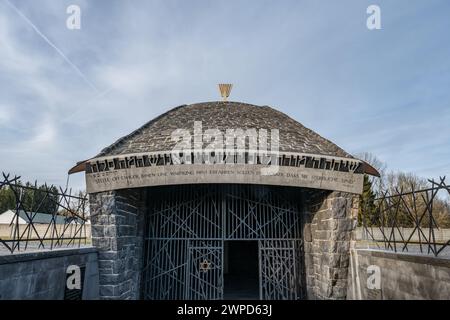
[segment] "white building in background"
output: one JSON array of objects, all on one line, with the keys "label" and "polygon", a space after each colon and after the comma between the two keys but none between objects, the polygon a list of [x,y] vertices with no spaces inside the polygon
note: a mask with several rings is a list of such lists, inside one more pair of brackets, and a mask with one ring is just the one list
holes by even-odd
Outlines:
[{"label": "white building in background", "polygon": [[[0,214],[0,224],[6,224],[8,225],[12,223],[16,225],[18,218],[18,224],[28,224],[32,219],[33,224],[48,224],[52,222],[52,215],[47,213],[35,212],[26,212],[23,210],[18,210],[18,217],[16,217],[16,212],[12,210],[8,210]],[[55,220],[56,224],[74,223],[73,218],[66,217],[61,215],[56,215]]]},{"label": "white building in background", "polygon": [[16,216],[15,212],[11,210],[8,210],[0,214],[0,225],[9,225],[12,223],[10,222],[21,224],[27,224],[27,223],[24,219],[19,216],[18,218],[18,222],[16,222]]},{"label": "white building in background", "polygon": [[[13,234],[21,233],[26,230],[28,239],[38,236],[42,237],[45,235],[49,236],[49,225],[53,223],[52,216],[51,214],[36,212],[26,212],[20,209],[17,216],[15,210],[8,210],[0,214],[0,239],[9,239],[13,237]],[[82,222],[80,218],[61,216],[63,215],[56,215],[54,219],[58,233],[64,232],[65,236],[70,237],[76,232],[79,232],[79,227]],[[86,221],[85,225],[86,225],[87,236],[90,237],[90,221]],[[30,219],[33,223],[34,227],[32,228],[26,229],[30,222]]]}]

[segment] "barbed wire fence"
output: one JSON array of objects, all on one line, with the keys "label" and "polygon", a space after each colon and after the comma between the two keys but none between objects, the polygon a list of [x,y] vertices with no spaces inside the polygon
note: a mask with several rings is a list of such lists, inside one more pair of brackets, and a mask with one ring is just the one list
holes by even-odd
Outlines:
[{"label": "barbed wire fence", "polygon": [[407,192],[402,188],[395,188],[390,191],[385,191],[373,201],[368,200],[361,203],[361,214],[359,223],[362,228],[362,239],[371,247],[399,252],[406,252],[422,254],[430,254],[437,256],[445,252],[450,253],[450,185],[446,184],[445,177],[440,177],[439,181],[429,180],[430,188],[416,190],[412,184]]},{"label": "barbed wire fence", "polygon": [[[20,181],[20,176],[3,173],[0,178],[0,194],[3,200],[10,200],[3,204],[2,212],[5,208],[9,213],[6,218],[2,219],[3,224],[0,224],[0,249],[6,250],[12,253],[19,251],[61,248],[66,247],[79,247],[83,245],[87,245],[90,240],[89,203],[86,195],[77,196],[73,194],[71,189],[45,185],[38,187],[37,183],[24,185]],[[3,211],[0,215],[6,215]],[[8,223],[4,224],[6,219]]]}]

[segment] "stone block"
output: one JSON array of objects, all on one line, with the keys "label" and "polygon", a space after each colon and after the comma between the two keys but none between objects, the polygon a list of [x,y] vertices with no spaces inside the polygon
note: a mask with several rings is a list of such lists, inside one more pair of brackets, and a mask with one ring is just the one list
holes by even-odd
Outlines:
[{"label": "stone block", "polygon": [[100,238],[105,236],[105,227],[101,224],[94,224],[96,225],[92,225],[91,228],[92,237]]},{"label": "stone block", "polygon": [[125,277],[124,274],[101,274],[99,278],[100,283],[103,285],[115,285],[124,281]]},{"label": "stone block", "polygon": [[137,214],[138,210],[138,208],[128,203],[122,202],[117,202],[116,205],[117,211],[118,209],[119,214],[126,214],[128,213]]},{"label": "stone block", "polygon": [[100,268],[98,269],[99,273],[100,274],[113,274],[113,268]]},{"label": "stone block", "polygon": [[111,238],[107,238],[101,237],[100,238],[96,237],[92,237],[92,244],[101,251],[106,250],[108,250],[107,251],[112,249],[111,246]]},{"label": "stone block", "polygon": [[110,225],[105,227],[105,231],[104,233],[105,237],[113,237],[111,238],[117,237],[118,233],[117,230],[117,226],[113,225]]},{"label": "stone block", "polygon": [[318,295],[323,298],[329,298],[332,296],[333,288],[331,284],[326,282],[319,282],[318,284],[318,288],[319,290]]},{"label": "stone block", "polygon": [[351,232],[349,231],[344,231],[340,232],[336,231],[334,233],[333,231],[332,239],[336,241],[348,241],[348,243],[351,239]]},{"label": "stone block", "polygon": [[123,260],[121,259],[119,260],[115,260],[113,263],[113,273],[115,273],[116,274],[125,272],[125,264]]},{"label": "stone block", "polygon": [[330,298],[335,299],[345,299],[347,295],[347,286],[345,285],[338,285],[332,287],[332,294],[331,292]]},{"label": "stone block", "polygon": [[335,230],[339,232],[345,232],[352,231],[354,228],[354,223],[353,219],[349,219],[347,218],[345,219],[341,219],[335,220],[337,224],[337,228],[333,230]]},{"label": "stone block", "polygon": [[332,231],[328,230],[317,230],[314,235],[316,240],[330,240],[333,235]]},{"label": "stone block", "polygon": [[113,260],[99,260],[98,263],[99,268],[103,269],[106,268],[112,268],[113,266]]},{"label": "stone block", "polygon": [[101,260],[114,260],[118,258],[118,252],[116,251],[99,251],[98,255],[98,259]]},{"label": "stone block", "polygon": [[99,292],[101,297],[110,296],[115,296],[118,291],[118,286],[116,285],[100,285],[99,288]]},{"label": "stone block", "polygon": [[331,207],[330,205],[331,210],[331,214],[333,218],[343,218],[350,217],[350,206],[351,208],[350,201],[345,197],[341,197],[337,198],[334,198],[331,202]]}]

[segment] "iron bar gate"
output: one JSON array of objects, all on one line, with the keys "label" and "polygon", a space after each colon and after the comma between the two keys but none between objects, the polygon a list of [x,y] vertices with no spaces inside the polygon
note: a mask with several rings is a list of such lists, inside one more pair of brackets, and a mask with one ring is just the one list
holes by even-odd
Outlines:
[{"label": "iron bar gate", "polygon": [[149,194],[149,210],[146,223],[145,250],[143,277],[143,298],[163,300],[168,299],[223,299],[224,291],[224,241],[247,240],[258,240],[260,299],[297,299],[303,297],[303,251],[301,229],[301,211],[300,190],[293,188],[252,185],[184,185],[177,186],[152,188]]}]

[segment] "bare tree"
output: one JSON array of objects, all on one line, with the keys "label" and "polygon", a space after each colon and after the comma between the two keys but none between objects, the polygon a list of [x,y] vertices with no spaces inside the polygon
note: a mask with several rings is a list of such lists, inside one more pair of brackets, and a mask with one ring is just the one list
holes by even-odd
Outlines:
[{"label": "bare tree", "polygon": [[[381,178],[371,177],[365,177],[363,194],[361,196],[361,207],[364,207],[366,217],[370,218],[374,213],[374,199],[386,192],[391,195],[395,195],[401,193],[408,193],[426,189],[430,187],[428,180],[420,177],[412,173],[396,172],[387,172],[387,165],[376,156],[368,152],[357,154],[358,158],[366,162],[375,168],[380,174]],[[413,195],[409,194],[402,197],[404,201],[403,209],[399,210],[397,217],[398,222],[401,226],[408,227],[413,225],[412,218],[410,212],[415,211],[422,212],[427,208],[424,199],[420,198],[413,199]],[[446,228],[450,227],[450,205],[449,198],[441,195],[435,198],[433,202],[433,218],[438,227],[442,227]],[[421,226],[426,226],[430,224],[430,218],[424,217],[421,221]],[[362,212],[360,212],[360,223],[362,220]]]},{"label": "bare tree", "polygon": [[369,164],[377,170],[380,174],[380,178],[376,177],[370,177],[369,180],[371,184],[372,187],[371,187],[374,192],[374,193],[379,194],[384,188],[384,180],[386,173],[387,167],[386,163],[381,160],[376,156],[373,154],[369,152],[364,152],[356,154],[356,157],[364,161]]}]

